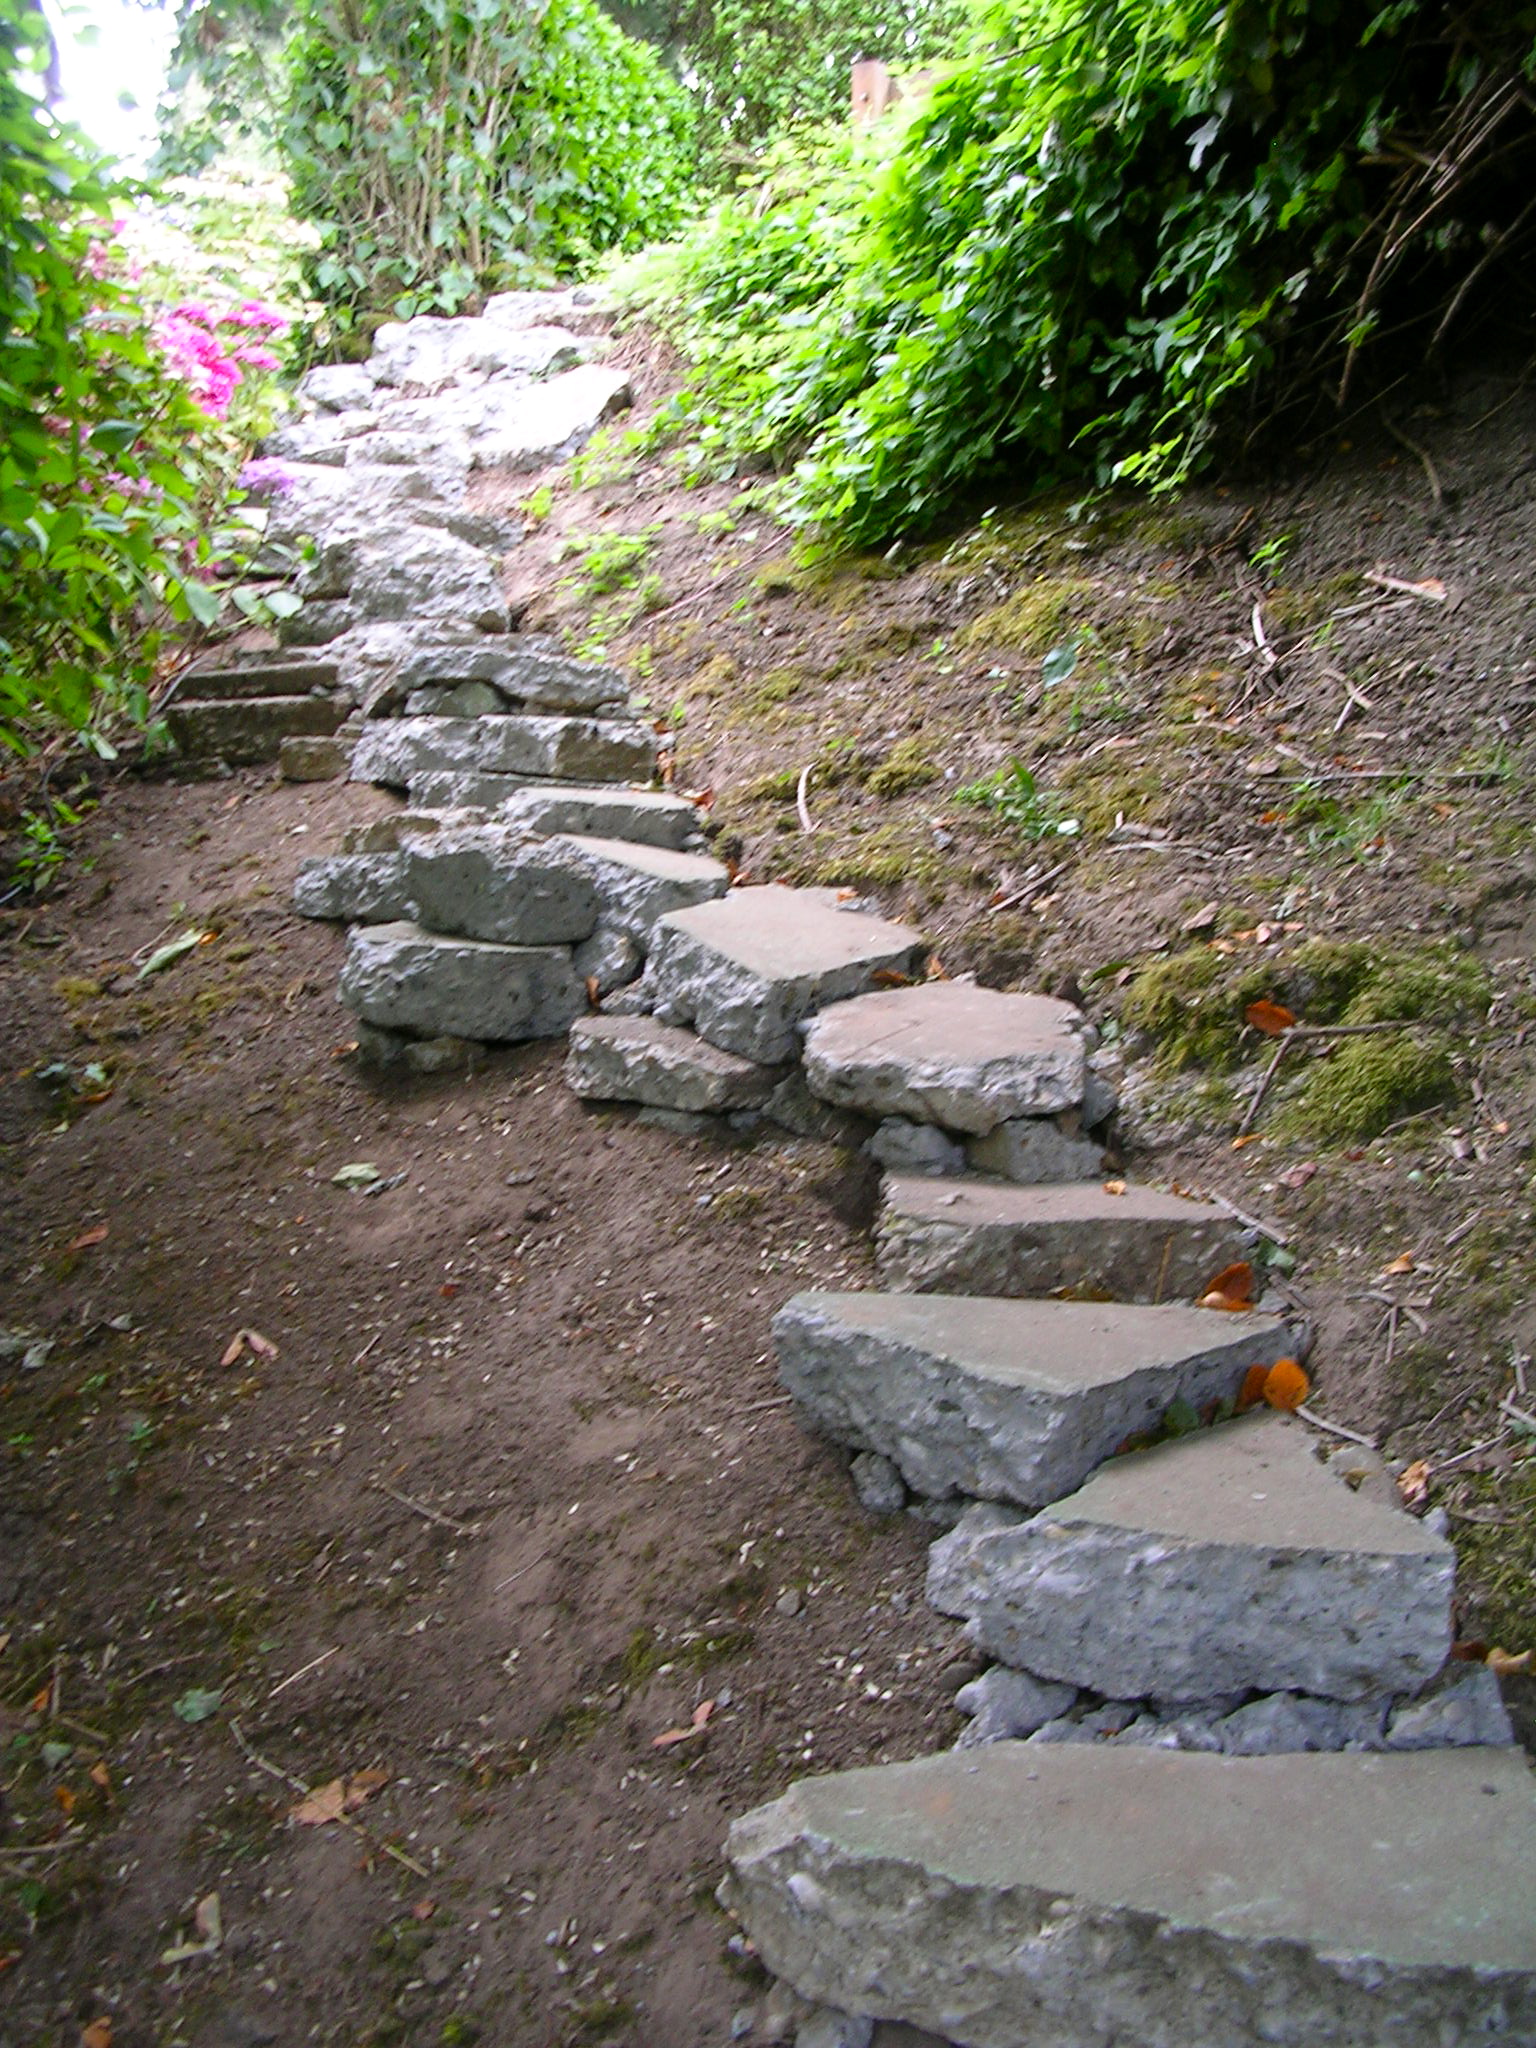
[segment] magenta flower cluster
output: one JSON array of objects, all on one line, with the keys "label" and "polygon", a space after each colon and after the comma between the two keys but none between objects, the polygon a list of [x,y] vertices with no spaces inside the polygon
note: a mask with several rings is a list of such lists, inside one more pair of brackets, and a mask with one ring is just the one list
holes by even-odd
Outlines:
[{"label": "magenta flower cluster", "polygon": [[280,359],[259,337],[276,337],[288,324],[283,315],[260,300],[250,299],[234,307],[217,308],[203,301],[185,300],[166,311],[156,320],[156,338],[169,366],[183,378],[200,408],[213,419],[224,420],[246,370],[276,370]]}]

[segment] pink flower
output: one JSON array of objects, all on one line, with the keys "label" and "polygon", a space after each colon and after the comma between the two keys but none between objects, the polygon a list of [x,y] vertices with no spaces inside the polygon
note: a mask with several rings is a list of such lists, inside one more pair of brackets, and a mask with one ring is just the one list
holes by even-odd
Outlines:
[{"label": "pink flower", "polygon": [[277,458],[254,458],[243,467],[238,480],[239,487],[253,496],[261,495],[282,496],[292,489],[294,480],[289,468]]},{"label": "pink flower", "polygon": [[236,360],[252,368],[266,370],[277,370],[280,366],[280,359],[271,351],[265,348],[245,346],[234,349],[232,353]]}]

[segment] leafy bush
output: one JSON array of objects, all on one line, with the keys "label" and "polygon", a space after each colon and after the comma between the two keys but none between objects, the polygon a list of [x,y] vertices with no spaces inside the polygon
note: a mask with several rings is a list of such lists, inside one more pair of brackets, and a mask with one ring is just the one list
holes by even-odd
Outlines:
[{"label": "leafy bush", "polygon": [[23,754],[61,727],[78,731],[99,754],[111,755],[105,728],[119,715],[144,722],[163,628],[173,619],[212,619],[219,602],[198,575],[229,544],[206,530],[238,458],[238,432],[217,427],[237,404],[246,369],[265,368],[271,320],[265,308],[153,307],[112,252],[108,217],[127,195],[106,179],[81,138],[55,123],[26,83],[45,61],[38,16],[20,0],[0,0],[0,746]]},{"label": "leafy bush", "polygon": [[[1403,0],[1385,8],[1339,0],[1005,0],[981,49],[944,75],[882,170],[882,140],[809,153],[794,176],[780,159],[757,202],[745,195],[716,210],[668,260],[650,265],[634,289],[699,361],[692,407],[726,448],[796,465],[800,508],[857,544],[930,523],[967,487],[1001,474],[1027,484],[1074,474],[1171,485],[1210,461],[1223,429],[1294,413],[1325,390],[1352,395],[1384,332],[1407,322],[1419,350],[1438,348],[1479,287],[1535,233],[1528,198],[1536,125],[1528,84],[1536,11],[1487,1]],[[783,260],[797,231],[810,241],[808,277]],[[788,230],[774,203],[785,182],[798,182]],[[712,313],[694,301],[704,281]]]},{"label": "leafy bush", "polygon": [[689,102],[649,49],[627,37],[591,0],[547,0],[540,7],[483,0],[357,0],[297,0],[276,145],[292,180],[293,208],[318,228],[321,246],[308,267],[316,295],[332,307],[368,314],[458,310],[479,293],[579,269],[600,249],[631,248],[676,228],[687,202],[690,153]]}]

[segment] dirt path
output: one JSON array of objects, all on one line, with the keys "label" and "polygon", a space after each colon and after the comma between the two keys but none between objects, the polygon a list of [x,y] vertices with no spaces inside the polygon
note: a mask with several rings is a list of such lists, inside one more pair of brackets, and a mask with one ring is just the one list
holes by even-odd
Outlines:
[{"label": "dirt path", "polygon": [[[767,1360],[767,1317],[798,1285],[857,1284],[867,1270],[859,1187],[829,1149],[795,1144],[734,1151],[582,1110],[560,1085],[556,1047],[502,1054],[472,1079],[377,1087],[358,1074],[332,994],[341,938],[293,918],[286,897],[299,858],[383,799],[346,785],[295,791],[258,774],[224,783],[117,787],[88,828],[90,868],[57,907],[11,920],[0,956],[3,1013],[4,1325],[52,1341],[42,1366],[4,1365],[0,1695],[10,1794],[0,1853],[6,2044],[69,2042],[107,2015],[114,2048],[291,2041],[718,2044],[756,1987],[712,1898],[726,1821],[803,1767],[916,1754],[951,1738],[957,1631],[921,1604],[921,1532],[868,1521],[836,1457],[794,1426]],[[250,1752],[307,1785],[381,1772],[354,1830],[293,1822],[300,1794],[250,1761]],[[105,1065],[111,1093],[72,1110],[26,1071],[54,1060]],[[194,927],[217,937],[150,979],[128,964],[158,939]],[[215,1892],[224,1934],[216,1954],[164,1965]],[[402,1182],[374,1198],[345,1192],[330,1176],[359,1160]],[[711,1699],[705,1731],[656,1749]],[[241,1328],[276,1346],[225,1361]]]}]

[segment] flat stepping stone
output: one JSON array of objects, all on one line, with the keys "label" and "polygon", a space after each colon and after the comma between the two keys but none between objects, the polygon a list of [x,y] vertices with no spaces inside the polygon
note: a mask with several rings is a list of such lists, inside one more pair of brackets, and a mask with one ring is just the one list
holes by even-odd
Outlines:
[{"label": "flat stepping stone", "polygon": [[1197,1300],[1221,1269],[1243,1256],[1239,1228],[1227,1213],[1213,1206],[1128,1183],[1117,1196],[1098,1182],[1026,1187],[991,1178],[947,1179],[891,1175],[884,1180],[877,1224],[877,1270],[882,1286],[899,1290],[1020,1297],[1065,1293],[1135,1302]]},{"label": "flat stepping stone", "polygon": [[660,918],[725,896],[731,883],[728,868],[706,855],[632,843],[619,838],[564,833],[543,842],[551,855],[575,860],[591,878],[600,906],[600,922],[635,939],[645,949]]},{"label": "flat stepping stone", "polygon": [[182,701],[227,701],[245,698],[301,696],[313,690],[330,690],[339,680],[339,664],[333,659],[276,658],[244,661],[216,667],[189,669],[181,679]]},{"label": "flat stepping stone", "polygon": [[798,1024],[829,1003],[866,991],[879,972],[909,974],[916,968],[926,942],[915,929],[845,907],[834,890],[801,890],[768,886],[735,890],[722,900],[664,918],[656,929],[646,987],[663,1022],[690,1024],[710,1042],[766,1065],[791,1060],[799,1052]]},{"label": "flat stepping stone", "polygon": [[537,834],[575,834],[681,850],[700,838],[698,812],[693,804],[667,792],[595,786],[578,787],[544,784],[501,789],[495,798],[500,818]]},{"label": "flat stepping stone", "polygon": [[765,1067],[710,1044],[689,1031],[662,1023],[653,1017],[638,1015],[581,1017],[572,1025],[565,1069],[566,1082],[582,1099],[638,1103],[649,1107],[695,1113],[719,1113],[761,1105],[781,1077],[782,1069]]},{"label": "flat stepping stone", "polygon": [[166,724],[177,751],[187,759],[197,761],[221,760],[233,765],[249,765],[276,760],[284,738],[295,736],[326,736],[335,732],[347,715],[347,707],[335,699],[321,695],[267,696],[173,703],[166,711]]},{"label": "flat stepping stone", "polygon": [[1445,2048],[1450,2042],[1536,2040],[1536,1781],[1518,1753],[1475,1749],[1413,1755],[1311,1754],[1242,1758],[1099,1746],[1004,1743],[802,1781],[730,1828],[724,1896],[768,1967],[806,1996],[849,2012],[905,2022],[975,2048],[1180,2048],[1248,2048]]},{"label": "flat stepping stone", "polygon": [[795,1295],[772,1325],[780,1376],[817,1428],[835,1440],[891,1459],[915,1492],[941,1498],[957,1493],[1037,1508],[1072,1490],[1129,1439],[1158,1428],[1176,1399],[1199,1407],[1237,1395],[1250,1365],[1271,1365],[1289,1348],[1285,1323],[1273,1316],[1166,1306],[999,1300],[942,1294],[812,1293]]},{"label": "flat stepping stone", "polygon": [[633,721],[511,714],[492,718],[412,718],[372,720],[353,754],[352,779],[405,789],[429,773],[514,775],[578,782],[644,779],[655,770],[655,735]]},{"label": "flat stepping stone", "polygon": [[566,948],[503,945],[433,934],[407,922],[353,928],[339,986],[339,999],[368,1024],[430,1038],[441,1036],[483,1041],[515,1041],[561,1035],[587,1007],[585,989]]},{"label": "flat stepping stone", "polygon": [[878,991],[823,1008],[806,1033],[804,1060],[807,1084],[822,1100],[878,1118],[896,1116],[982,1136],[1010,1118],[1051,1115],[1082,1102],[1086,1073],[1082,1013],[1072,1005],[1042,996],[1005,994],[965,982],[934,981],[914,987]]},{"label": "flat stepping stone", "polygon": [[939,1611],[967,1617],[975,1643],[1008,1665],[1116,1698],[1194,1702],[1245,1691],[1298,1692],[1348,1702],[1419,1690],[1441,1669],[1451,1649],[1455,1559],[1450,1545],[1410,1514],[1355,1492],[1314,1454],[1316,1439],[1299,1421],[1273,1414],[1227,1424],[1109,1463],[1078,1491],[1027,1520],[999,1527],[996,1512],[964,1519],[929,1552],[928,1599]]}]

